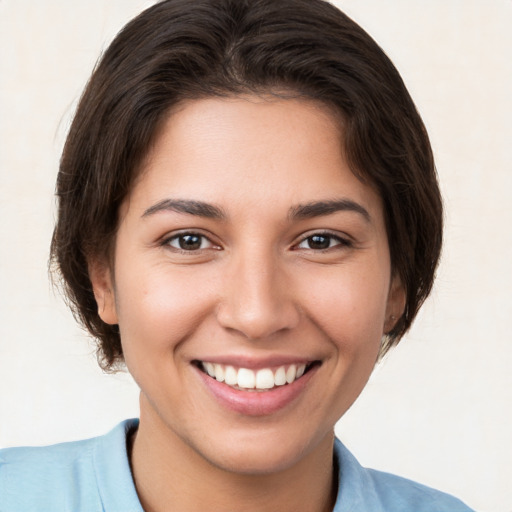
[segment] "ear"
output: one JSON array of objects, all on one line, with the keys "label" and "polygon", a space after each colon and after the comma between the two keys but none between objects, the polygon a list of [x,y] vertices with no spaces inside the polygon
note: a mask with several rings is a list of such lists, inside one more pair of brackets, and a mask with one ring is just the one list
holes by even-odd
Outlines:
[{"label": "ear", "polygon": [[385,319],[383,329],[383,334],[386,334],[393,330],[393,329],[405,310],[406,298],[406,294],[405,289],[398,275],[394,274],[392,278],[388,295]]},{"label": "ear", "polygon": [[93,289],[94,294],[98,308],[98,314],[102,321],[113,326],[118,323],[114,288],[113,284],[114,282],[110,266],[104,262],[95,261],[89,263],[88,267],[89,275]]}]

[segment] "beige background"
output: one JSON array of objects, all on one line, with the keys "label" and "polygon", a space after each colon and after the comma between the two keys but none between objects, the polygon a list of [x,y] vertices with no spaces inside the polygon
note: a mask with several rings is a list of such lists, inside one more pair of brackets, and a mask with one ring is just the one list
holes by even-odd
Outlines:
[{"label": "beige background", "polygon": [[[512,512],[512,335],[511,331],[512,305],[512,99],[512,2],[508,0],[342,0],[335,2],[373,35],[399,68],[430,131],[446,204],[446,244],[436,289],[410,334],[376,371],[365,392],[337,427],[338,433],[364,465],[401,474],[459,496],[471,506],[483,512]],[[95,364],[93,345],[74,323],[61,300],[51,290],[45,270],[54,214],[53,189],[61,146],[78,98],[97,56],[126,21],[153,2],[140,0],[44,0],[0,0],[0,446],[50,443],[102,434],[123,418],[137,415],[137,390],[127,375],[104,376]]]}]

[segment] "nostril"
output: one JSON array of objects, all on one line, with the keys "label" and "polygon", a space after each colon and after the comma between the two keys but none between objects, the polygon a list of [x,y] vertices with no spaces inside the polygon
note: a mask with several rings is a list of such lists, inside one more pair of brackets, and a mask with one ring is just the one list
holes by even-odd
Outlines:
[{"label": "nostril", "polygon": [[248,303],[240,301],[233,301],[233,304],[223,304],[217,311],[217,319],[219,323],[223,328],[233,332],[240,332],[246,339],[257,341],[294,328],[298,325],[300,318],[300,314],[293,305],[283,301],[274,304],[257,302]]}]

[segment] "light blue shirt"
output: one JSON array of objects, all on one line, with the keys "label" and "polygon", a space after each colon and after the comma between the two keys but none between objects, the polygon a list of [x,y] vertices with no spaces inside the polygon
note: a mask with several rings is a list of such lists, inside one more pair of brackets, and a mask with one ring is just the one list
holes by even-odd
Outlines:
[{"label": "light blue shirt", "polygon": [[[0,512],[144,512],[138,498],[130,470],[126,446],[127,433],[138,426],[138,420],[125,420],[104,436],[86,440],[43,447],[8,448],[0,451]],[[340,441],[336,439],[334,455],[339,469],[339,483],[337,500],[333,512],[473,512],[456,498],[411,481],[389,474],[363,468]]]}]

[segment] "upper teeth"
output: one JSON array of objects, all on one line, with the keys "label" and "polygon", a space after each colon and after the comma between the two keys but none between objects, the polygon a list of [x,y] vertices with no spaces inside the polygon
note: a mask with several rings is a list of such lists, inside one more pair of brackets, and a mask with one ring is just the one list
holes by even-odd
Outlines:
[{"label": "upper teeth", "polygon": [[256,370],[244,368],[236,368],[232,366],[206,362],[201,362],[202,366],[208,375],[220,382],[224,382],[231,387],[237,387],[247,389],[257,389],[262,390],[293,383],[297,379],[301,377],[304,373],[306,366],[305,364],[292,364],[286,367],[282,366],[274,370],[267,368]]}]

